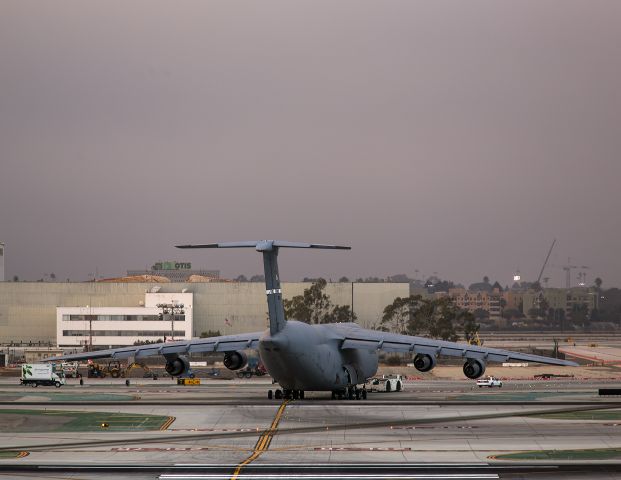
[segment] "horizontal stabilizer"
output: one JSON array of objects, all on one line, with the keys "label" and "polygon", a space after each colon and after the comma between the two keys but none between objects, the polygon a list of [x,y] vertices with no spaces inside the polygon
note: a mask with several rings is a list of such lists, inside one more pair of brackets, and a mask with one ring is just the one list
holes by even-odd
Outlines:
[{"label": "horizontal stabilizer", "polygon": [[221,243],[203,244],[183,245],[179,245],[175,248],[186,249],[217,248],[254,248],[258,251],[270,251],[276,248],[303,248],[326,249],[350,250],[352,247],[345,246],[321,244],[298,242],[293,242],[277,240],[262,240],[258,241],[227,242]]}]

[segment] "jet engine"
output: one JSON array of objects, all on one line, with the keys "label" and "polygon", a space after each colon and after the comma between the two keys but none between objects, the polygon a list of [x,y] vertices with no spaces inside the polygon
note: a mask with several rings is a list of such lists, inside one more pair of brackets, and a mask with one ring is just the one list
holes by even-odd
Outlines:
[{"label": "jet engine", "polygon": [[427,372],[433,369],[436,365],[436,357],[426,354],[417,354],[414,358],[413,362],[415,368],[421,372]]},{"label": "jet engine", "polygon": [[182,356],[178,356],[171,359],[167,359],[165,367],[166,372],[170,375],[176,377],[181,376],[186,373],[190,370],[190,366],[189,361],[186,357]]},{"label": "jet engine", "polygon": [[244,367],[247,363],[247,355],[243,352],[234,351],[232,352],[227,352],[225,355],[223,360],[224,366],[230,370],[237,370]]},{"label": "jet engine", "polygon": [[465,363],[463,367],[463,371],[466,377],[472,379],[476,379],[482,376],[485,371],[486,365],[483,361],[474,359],[468,359]]}]

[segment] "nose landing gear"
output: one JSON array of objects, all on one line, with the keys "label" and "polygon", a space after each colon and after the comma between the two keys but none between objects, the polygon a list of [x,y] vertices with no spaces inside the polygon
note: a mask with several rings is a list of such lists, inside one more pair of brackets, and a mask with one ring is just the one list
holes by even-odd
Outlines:
[{"label": "nose landing gear", "polygon": [[305,397],[305,392],[302,390],[277,389],[274,391],[268,389],[268,400],[273,398],[278,399],[283,399],[303,400]]}]

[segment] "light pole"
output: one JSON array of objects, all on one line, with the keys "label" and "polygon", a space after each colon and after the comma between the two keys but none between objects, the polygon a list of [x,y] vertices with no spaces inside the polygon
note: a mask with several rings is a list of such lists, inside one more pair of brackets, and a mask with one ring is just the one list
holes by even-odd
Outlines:
[{"label": "light pole", "polygon": [[176,315],[185,315],[184,304],[176,303],[160,303],[162,304],[157,304],[157,308],[163,309],[159,316],[159,320],[164,320],[164,315],[170,315],[171,319],[171,341],[174,341],[174,323]]}]

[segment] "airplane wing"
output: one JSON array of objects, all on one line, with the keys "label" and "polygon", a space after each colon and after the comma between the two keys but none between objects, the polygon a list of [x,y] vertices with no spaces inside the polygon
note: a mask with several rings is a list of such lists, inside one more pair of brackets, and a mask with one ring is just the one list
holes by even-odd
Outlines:
[{"label": "airplane wing", "polygon": [[172,342],[123,347],[114,349],[102,350],[46,358],[42,361],[67,361],[106,358],[121,359],[132,357],[137,359],[155,355],[181,355],[202,352],[225,352],[257,348],[260,339],[264,332],[256,332],[254,333],[229,335]]},{"label": "airplane wing", "polygon": [[354,324],[335,324],[336,329],[344,338],[340,349],[359,349],[382,350],[388,352],[400,352],[416,354],[425,354],[433,356],[442,355],[480,360],[484,362],[533,362],[552,365],[569,366],[579,366],[575,362],[536,355],[521,353],[512,351],[432,339],[421,337],[404,335],[364,329]]}]

